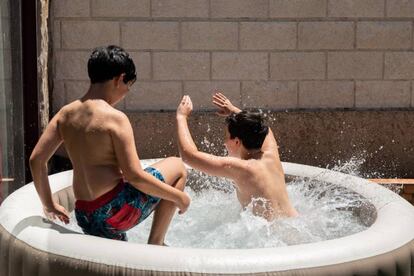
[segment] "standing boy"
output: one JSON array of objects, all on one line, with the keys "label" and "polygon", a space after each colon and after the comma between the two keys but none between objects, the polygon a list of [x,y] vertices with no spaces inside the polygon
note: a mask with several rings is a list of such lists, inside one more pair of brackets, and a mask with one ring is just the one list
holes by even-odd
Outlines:
[{"label": "standing boy", "polygon": [[184,96],[177,109],[178,143],[182,159],[191,166],[196,169],[211,175],[225,177],[233,180],[235,185],[239,202],[244,207],[252,203],[253,213],[270,221],[276,218],[298,216],[297,212],[291,204],[289,200],[286,188],[283,169],[280,161],[277,144],[271,129],[263,123],[263,116],[259,113],[243,111],[236,107],[221,93],[216,93],[213,97],[213,102],[219,109],[219,114],[227,116],[226,120],[227,126],[225,130],[225,143],[229,156],[221,157],[198,151],[188,128],[187,119],[192,110],[192,103],[189,96]]},{"label": "standing boy", "polygon": [[47,162],[59,146],[63,143],[73,166],[73,189],[76,200],[75,212],[78,223],[85,233],[92,235],[114,239],[126,240],[125,231],[140,223],[155,209],[154,218],[148,243],[162,245],[169,225],[176,208],[180,208],[180,213],[185,213],[190,203],[190,198],[183,191],[186,180],[186,171],[181,159],[173,157],[158,162],[143,170],[140,164],[135,145],[132,127],[126,115],[112,106],[123,99],[136,79],[135,66],[131,58],[122,48],[115,46],[95,48],[90,57],[88,63],[88,73],[90,80],[90,87],[83,97],[63,107],[52,119],[39,140],[30,158],[30,165],[36,189],[43,205],[46,216],[51,219],[57,218],[68,224],[69,218],[65,208],[53,201],[48,179]]}]

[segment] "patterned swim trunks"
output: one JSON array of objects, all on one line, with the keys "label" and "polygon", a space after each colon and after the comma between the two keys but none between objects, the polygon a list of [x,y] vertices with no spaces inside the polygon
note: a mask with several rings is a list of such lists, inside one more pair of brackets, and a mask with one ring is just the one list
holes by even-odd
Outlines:
[{"label": "patterned swim trunks", "polygon": [[[121,181],[115,188],[92,201],[77,200],[75,204],[75,213],[78,224],[86,234],[113,239],[126,241],[127,237],[125,232],[138,224],[147,218],[155,208],[159,202],[160,198],[148,195],[138,190],[129,183]],[[161,181],[165,182],[164,178],[160,172],[156,169],[148,166],[145,170]]]}]

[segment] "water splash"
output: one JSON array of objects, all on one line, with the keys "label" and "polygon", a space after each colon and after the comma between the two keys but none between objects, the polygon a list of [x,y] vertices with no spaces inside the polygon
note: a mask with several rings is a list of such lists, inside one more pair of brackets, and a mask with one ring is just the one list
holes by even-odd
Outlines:
[{"label": "water splash", "polygon": [[349,160],[345,162],[338,160],[336,164],[331,168],[331,170],[340,172],[352,175],[361,177],[363,176],[361,172],[361,167],[366,161],[365,157],[362,155],[358,156],[354,156]]},{"label": "water splash", "polygon": [[[373,178],[382,178],[385,176],[381,173],[377,172],[363,173],[362,167],[366,161],[365,157],[366,151],[364,153],[354,156],[349,160],[343,163],[340,159],[331,169],[332,170],[368,179]],[[393,184],[381,184],[381,185],[394,192],[400,195],[403,189],[403,185]],[[379,152],[384,148],[381,145],[378,149]]]}]

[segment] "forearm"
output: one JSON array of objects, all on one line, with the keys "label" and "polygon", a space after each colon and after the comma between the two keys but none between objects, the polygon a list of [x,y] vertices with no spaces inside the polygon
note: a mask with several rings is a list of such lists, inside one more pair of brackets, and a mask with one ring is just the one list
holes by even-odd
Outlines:
[{"label": "forearm", "polygon": [[181,199],[183,192],[155,178],[147,172],[142,171],[135,177],[128,180],[132,185],[144,193],[153,196],[157,197],[173,202],[177,204]]},{"label": "forearm", "polygon": [[54,204],[48,178],[48,171],[47,164],[43,163],[33,162],[34,161],[30,162],[30,167],[32,174],[33,179],[36,190],[42,203],[45,208],[52,208]]},{"label": "forearm", "polygon": [[192,154],[196,153],[198,150],[196,145],[195,144],[188,127],[187,118],[186,118],[182,116],[177,116],[177,135],[178,145],[180,152],[181,156],[185,162],[189,157]]}]

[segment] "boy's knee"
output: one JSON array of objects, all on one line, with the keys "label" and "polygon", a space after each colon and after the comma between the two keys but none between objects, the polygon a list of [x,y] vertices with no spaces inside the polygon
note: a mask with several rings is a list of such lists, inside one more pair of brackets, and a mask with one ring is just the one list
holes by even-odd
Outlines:
[{"label": "boy's knee", "polygon": [[175,187],[181,190],[184,190],[187,178],[187,169],[184,164],[181,158],[177,157],[170,157],[173,161],[174,167],[177,171],[178,175],[178,179],[180,179],[180,180]]},{"label": "boy's knee", "polygon": [[169,159],[173,162],[174,166],[178,171],[180,175],[180,177],[185,178],[187,177],[187,169],[184,164],[184,163],[180,157],[170,157],[167,159]]},{"label": "boy's knee", "polygon": [[181,158],[177,157],[167,157],[167,158],[163,160],[165,161],[164,166],[167,166],[170,172],[175,180],[180,179],[186,179],[187,177],[187,170]]},{"label": "boy's knee", "polygon": [[181,178],[186,179],[187,179],[187,175],[188,175],[187,169],[184,164],[181,158],[177,158],[179,159],[178,165],[177,163],[180,175]]}]

